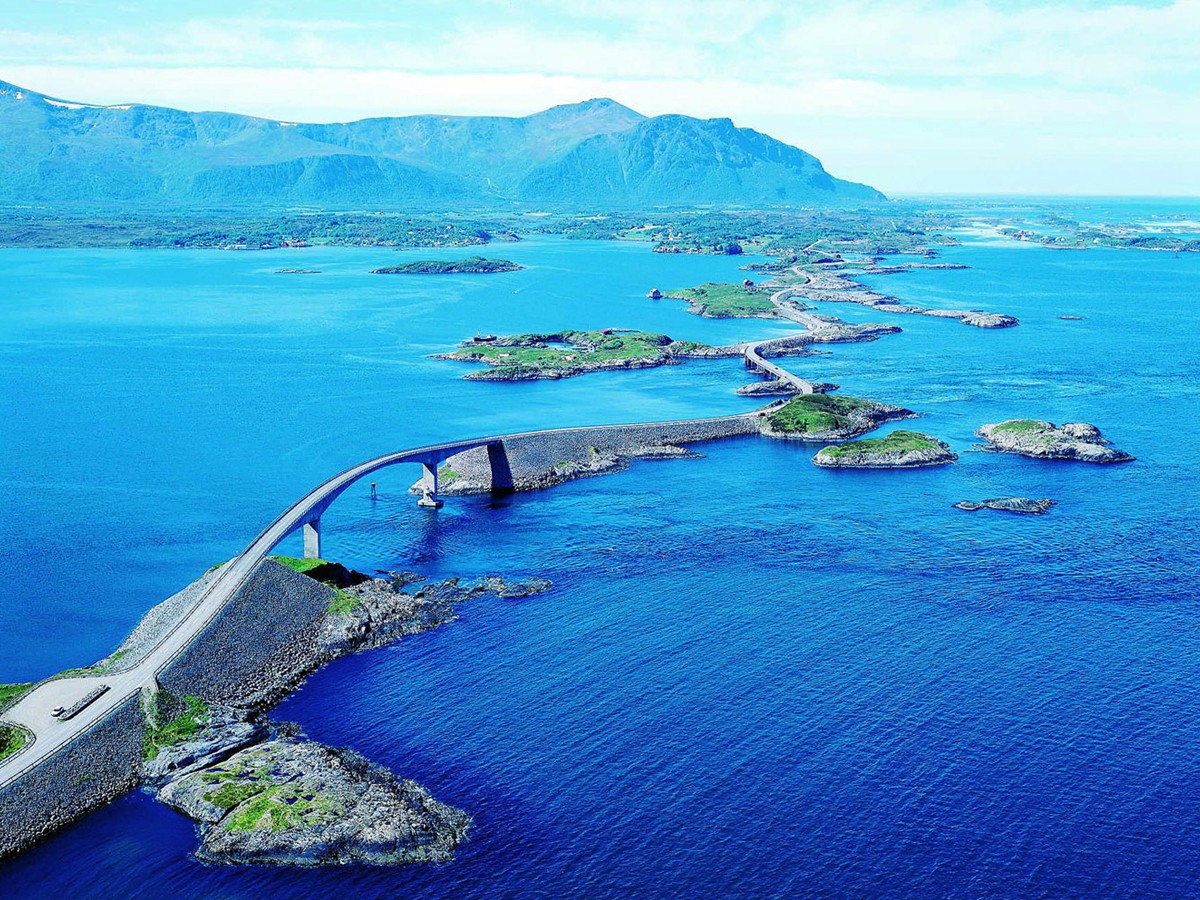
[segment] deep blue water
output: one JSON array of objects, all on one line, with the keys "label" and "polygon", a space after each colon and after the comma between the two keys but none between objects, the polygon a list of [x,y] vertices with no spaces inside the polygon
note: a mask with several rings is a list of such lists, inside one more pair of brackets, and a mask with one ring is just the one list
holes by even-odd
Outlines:
[{"label": "deep blue water", "polygon": [[[143,793],[125,797],[0,870],[0,890],[31,896],[305,897],[340,890],[367,897],[876,896],[1200,895],[1200,665],[1195,553],[1199,545],[1191,433],[1200,415],[1194,388],[1200,367],[1200,257],[1094,250],[1080,253],[987,242],[944,252],[972,269],[872,277],[875,286],[918,304],[988,308],[1020,316],[1021,327],[992,333],[941,320],[829,306],[844,318],[895,320],[904,333],[788,363],[801,373],[924,413],[915,426],[949,441],[963,458],[952,468],[906,472],[827,472],[809,464],[815,448],[747,438],[706,446],[706,460],[636,463],[629,472],[502,500],[454,499],[436,515],[417,510],[404,491],[416,472],[383,473],[377,503],[352,490],[326,514],[326,554],[363,569],[416,568],[433,576],[546,574],[556,587],[533,599],[477,601],[445,628],[330,665],[275,711],[318,740],[355,748],[475,815],[472,838],[448,866],[314,871],[204,867],[192,860],[193,826]],[[388,251],[310,250],[271,254],[30,251],[1,252],[4,503],[0,525],[14,577],[0,587],[0,679],[32,678],[104,655],[148,606],[238,549],[297,494],[336,470],[376,453],[429,440],[547,425],[655,419],[750,408],[730,392],[746,378],[737,360],[523,385],[465,383],[462,366],[426,356],[473,332],[627,325],[718,343],[789,328],[765,321],[710,322],[644,291],[740,276],[737,260],[655,255],[642,246],[540,240],[501,249],[530,269],[490,278],[405,279],[361,274],[396,257]],[[1092,421],[1139,461],[1119,468],[1042,462],[972,451],[974,427],[1014,415]],[[1054,497],[1060,504],[1041,519],[952,510],[953,501],[1008,494]],[[291,266],[323,269],[316,277],[272,274]]]}]

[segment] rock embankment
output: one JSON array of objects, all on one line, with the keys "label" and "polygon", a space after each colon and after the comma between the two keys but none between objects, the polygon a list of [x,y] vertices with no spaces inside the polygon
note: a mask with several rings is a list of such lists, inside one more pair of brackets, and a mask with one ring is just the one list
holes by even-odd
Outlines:
[{"label": "rock embankment", "polygon": [[969,511],[987,509],[1025,514],[1044,514],[1056,503],[1053,499],[1045,498],[1004,497],[987,499],[982,501],[960,501],[952,505],[956,508]]},{"label": "rock embankment", "polygon": [[1045,420],[1015,419],[999,423],[982,425],[975,433],[987,442],[985,449],[996,452],[1012,453],[1033,458],[1075,460],[1102,464],[1132,461],[1135,457],[1111,446],[1111,442],[1103,438],[1098,428],[1090,423],[1066,423],[1059,427]]},{"label": "rock embankment", "polygon": [[860,440],[824,448],[816,454],[813,461],[816,465],[826,468],[920,468],[944,465],[954,462],[959,458],[945,442],[918,432],[899,430],[879,439]]},{"label": "rock embankment", "polygon": [[317,865],[360,863],[375,865],[449,861],[459,843],[465,839],[470,819],[465,812],[437,801],[422,786],[399,777],[354,752],[307,741],[277,739],[239,751],[224,761],[172,780],[159,791],[159,799],[198,822],[201,840],[196,856],[207,862],[240,864]]}]

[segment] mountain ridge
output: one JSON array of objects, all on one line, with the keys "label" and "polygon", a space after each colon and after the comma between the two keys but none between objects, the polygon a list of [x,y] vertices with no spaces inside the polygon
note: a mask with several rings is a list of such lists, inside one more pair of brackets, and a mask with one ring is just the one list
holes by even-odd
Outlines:
[{"label": "mountain ridge", "polygon": [[490,206],[544,204],[583,206],[774,205],[832,205],[886,199],[872,187],[832,177],[814,155],[725,118],[703,119],[677,114],[648,117],[608,97],[563,104],[522,117],[418,115],[370,118],[341,123],[303,123],[217,111],[195,112],[137,103],[99,105],[59,99],[0,80],[0,202],[103,202],[234,206],[267,203],[400,206],[454,203]]}]

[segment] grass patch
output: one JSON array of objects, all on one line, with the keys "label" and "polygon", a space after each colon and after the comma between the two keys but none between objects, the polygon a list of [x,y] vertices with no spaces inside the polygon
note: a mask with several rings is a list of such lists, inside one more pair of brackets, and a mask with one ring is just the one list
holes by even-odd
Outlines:
[{"label": "grass patch", "polygon": [[352,592],[342,589],[336,589],[335,595],[330,601],[328,605],[328,612],[335,615],[349,615],[361,604],[361,598]]},{"label": "grass patch", "polygon": [[1039,432],[1045,429],[1045,423],[1036,420],[1024,419],[1006,421],[996,426],[992,431],[999,432],[1024,433]]},{"label": "grass patch", "polygon": [[[146,760],[154,760],[163,748],[176,745],[185,741],[199,731],[208,720],[209,709],[205,701],[193,695],[186,695],[182,700],[184,711],[160,727],[148,722],[143,741],[143,755]],[[172,702],[174,698],[161,691],[154,699],[156,711],[161,710]]]},{"label": "grass patch", "polygon": [[348,569],[339,563],[319,558],[312,559],[281,556],[271,556],[270,559],[296,572],[335,589],[339,589],[366,581],[369,577]]},{"label": "grass patch", "polygon": [[849,417],[854,411],[872,407],[871,401],[846,396],[819,394],[808,394],[795,397],[768,417],[768,422],[774,431],[782,433],[807,434],[831,432],[850,427],[853,423]]},{"label": "grass patch", "polygon": [[698,287],[668,291],[666,297],[685,300],[701,315],[718,318],[752,317],[774,312],[775,307],[770,300],[770,294],[757,287],[748,287],[738,284],[716,283],[709,282]]},{"label": "grass patch", "polygon": [[230,810],[264,791],[264,787],[252,781],[226,781],[216,790],[204,794],[204,799],[219,807]]},{"label": "grass patch", "polygon": [[873,453],[918,451],[928,449],[938,449],[941,445],[926,435],[912,431],[898,430],[882,438],[853,441],[844,444],[830,446],[823,449],[821,453],[834,458],[849,458]]},{"label": "grass patch", "polygon": [[28,734],[25,729],[9,725],[0,724],[0,761],[14,754],[24,747],[28,739]]},{"label": "grass patch", "polygon": [[331,564],[330,562],[324,559],[316,558],[300,558],[284,556],[270,556],[269,558],[276,562],[301,574],[307,574],[314,569]]},{"label": "grass patch", "polygon": [[0,684],[0,709],[4,709],[14,704],[29,691],[33,687],[33,683],[8,683],[4,684]]},{"label": "grass patch", "polygon": [[[231,832],[242,832],[267,829],[275,833],[289,828],[311,825],[342,813],[342,807],[328,794],[303,792],[289,785],[271,785],[252,794],[249,799],[238,805],[225,822],[225,829]],[[244,783],[250,788],[255,785]]]}]

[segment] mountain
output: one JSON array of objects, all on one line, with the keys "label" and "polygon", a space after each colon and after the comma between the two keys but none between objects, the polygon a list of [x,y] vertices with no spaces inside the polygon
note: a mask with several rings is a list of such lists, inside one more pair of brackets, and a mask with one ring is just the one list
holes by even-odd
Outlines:
[{"label": "mountain", "polygon": [[607,98],[559,106],[525,117],[408,116],[332,124],[301,124],[220,112],[193,112],[136,104],[101,106],[61,100],[0,81],[0,202],[163,204],[214,206],[281,204],[404,206],[441,205],[555,204],[582,207],[706,205],[825,205],[884,199],[876,189],[830,176],[813,155],[725,119],[702,120],[680,115],[647,117]]}]

